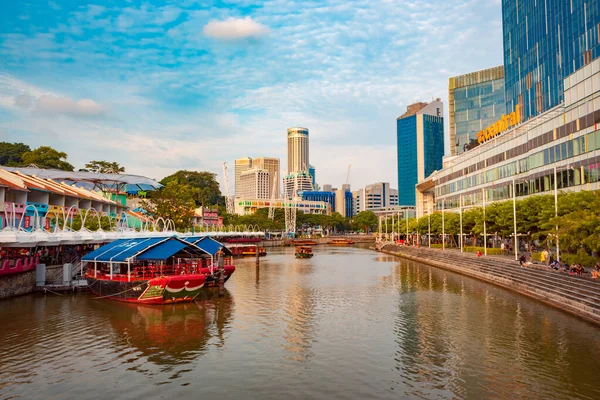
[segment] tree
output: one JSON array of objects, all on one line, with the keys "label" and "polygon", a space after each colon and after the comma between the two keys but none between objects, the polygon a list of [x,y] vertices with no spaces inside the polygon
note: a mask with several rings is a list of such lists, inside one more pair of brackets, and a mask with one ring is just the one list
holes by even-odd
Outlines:
[{"label": "tree", "polygon": [[125,168],[121,166],[118,162],[98,161],[94,161],[88,162],[90,163],[85,164],[85,169],[90,172],[100,173],[117,174],[125,172]]},{"label": "tree", "polygon": [[0,142],[0,165],[11,166],[20,166],[24,163],[22,157],[24,153],[31,151],[30,147],[22,143],[18,143]]},{"label": "tree", "polygon": [[67,155],[65,152],[60,152],[48,146],[42,146],[32,151],[25,152],[22,157],[23,164],[26,165],[33,164],[40,168],[46,168],[57,169],[67,171],[73,171],[75,167],[66,161]]},{"label": "tree", "polygon": [[187,230],[191,225],[191,219],[194,215],[195,205],[192,195],[192,188],[188,185],[182,184],[175,181],[171,181],[161,189],[156,191],[150,192],[151,199],[142,201],[142,207],[156,218],[161,217],[165,219],[172,219],[177,230]]},{"label": "tree", "polygon": [[354,224],[356,228],[361,229],[368,233],[368,232],[372,230],[376,230],[378,225],[378,217],[371,211],[360,211],[354,218]]},{"label": "tree", "polygon": [[164,178],[159,182],[163,185],[166,185],[171,182],[176,182],[180,184],[188,185],[192,191],[192,196],[195,202],[196,206],[209,206],[213,205],[224,204],[224,200],[221,194],[218,183],[216,180],[216,174],[202,171],[203,172],[181,170],[173,174]]}]

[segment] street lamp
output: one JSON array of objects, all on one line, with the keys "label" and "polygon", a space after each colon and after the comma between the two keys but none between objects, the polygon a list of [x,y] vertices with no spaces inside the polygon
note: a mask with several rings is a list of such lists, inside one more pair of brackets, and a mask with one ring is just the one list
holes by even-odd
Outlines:
[{"label": "street lamp", "polygon": [[484,255],[488,256],[487,255],[487,243],[486,222],[486,203],[485,205],[486,197],[486,193],[485,189],[482,189],[482,193],[483,213],[483,226],[484,246]]},{"label": "street lamp", "polygon": [[428,213],[428,247],[431,248],[431,216],[432,208],[430,203]]},{"label": "street lamp", "polygon": [[459,204],[460,224],[460,248],[461,254],[463,251],[463,224],[462,205],[462,193],[459,197]]},{"label": "street lamp", "polygon": [[445,208],[445,201],[446,200],[442,199],[442,250],[445,250]]}]

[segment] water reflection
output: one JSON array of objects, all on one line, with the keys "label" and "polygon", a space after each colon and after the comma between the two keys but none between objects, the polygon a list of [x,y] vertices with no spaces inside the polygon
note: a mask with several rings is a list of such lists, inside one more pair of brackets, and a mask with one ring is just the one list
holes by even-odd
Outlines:
[{"label": "water reflection", "polygon": [[597,373],[600,369],[600,329],[559,311],[494,286],[439,269],[358,248],[317,248],[313,259],[295,260],[293,248],[270,250],[257,271],[254,260],[236,260],[237,268],[222,299],[212,292],[195,304],[160,307],[136,306],[77,295],[53,296],[25,296],[0,303],[0,399],[74,398],[84,400],[124,398],[197,397],[227,399],[251,398],[270,399],[421,398],[558,398],[600,399]]},{"label": "water reflection", "polygon": [[234,303],[231,295],[227,290],[224,297],[218,297],[216,290],[211,289],[203,292],[196,302],[184,304],[160,307],[120,303],[92,301],[91,305],[100,315],[105,314],[114,332],[114,343],[117,348],[134,348],[140,352],[136,355],[145,357],[145,361],[160,365],[178,365],[192,362],[207,351],[207,343],[214,339],[214,346],[223,346],[225,341],[224,331],[231,321]]}]

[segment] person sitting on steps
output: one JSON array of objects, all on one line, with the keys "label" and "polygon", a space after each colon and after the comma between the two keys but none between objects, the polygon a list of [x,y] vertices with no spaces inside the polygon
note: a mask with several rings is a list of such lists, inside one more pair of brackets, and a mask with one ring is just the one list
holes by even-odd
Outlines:
[{"label": "person sitting on steps", "polygon": [[600,262],[597,262],[594,267],[595,268],[591,271],[591,275],[592,279],[596,279],[600,278]]}]

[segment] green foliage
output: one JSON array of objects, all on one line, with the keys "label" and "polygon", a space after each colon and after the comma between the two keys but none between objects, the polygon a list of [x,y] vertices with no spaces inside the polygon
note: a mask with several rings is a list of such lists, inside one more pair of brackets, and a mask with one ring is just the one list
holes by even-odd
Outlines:
[{"label": "green foliage", "polygon": [[90,172],[101,173],[106,173],[117,174],[125,172],[125,168],[121,166],[118,162],[98,161],[91,161],[85,165],[85,169]]},{"label": "green foliage", "polygon": [[175,182],[179,184],[189,186],[194,201],[196,206],[211,206],[224,204],[224,199],[222,196],[215,174],[208,172],[202,172],[181,170],[173,174],[166,177],[161,180],[160,183],[165,186],[171,182]]},{"label": "green foliage", "polygon": [[357,230],[361,230],[367,233],[377,230],[378,224],[378,217],[371,211],[361,211],[354,217],[353,222],[353,229]]},{"label": "green foliage", "polygon": [[586,253],[583,249],[579,249],[579,251],[575,254],[565,254],[561,256],[561,261],[563,261],[570,265],[576,264],[580,264],[584,267],[592,268],[598,260]]},{"label": "green foliage", "polygon": [[142,201],[142,207],[156,218],[161,217],[165,219],[172,219],[177,230],[185,230],[191,227],[191,219],[194,214],[195,208],[194,198],[192,197],[193,189],[188,185],[179,183],[176,181],[170,181],[164,187],[159,190],[151,192],[151,196],[149,200]]},{"label": "green foliage", "polygon": [[48,146],[42,146],[34,150],[23,153],[22,158],[22,164],[24,165],[35,164],[37,167],[42,168],[57,169],[67,171],[73,171],[74,167],[66,161],[67,155],[65,152],[60,152]]},{"label": "green foliage", "polygon": [[24,153],[31,151],[30,147],[22,143],[18,143],[0,142],[0,165],[11,166],[20,166],[24,163],[22,157]]}]

